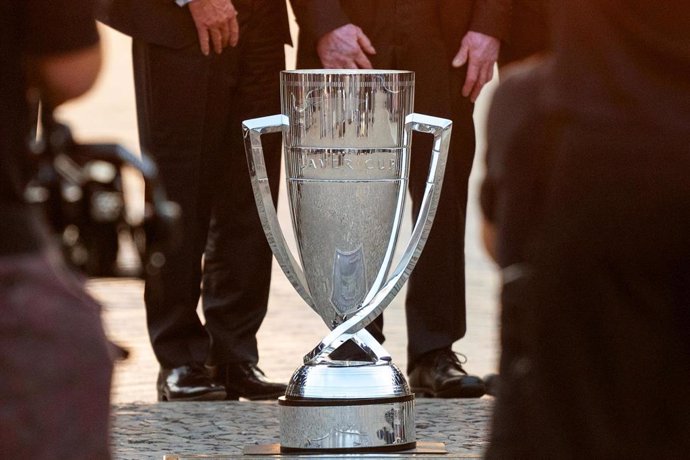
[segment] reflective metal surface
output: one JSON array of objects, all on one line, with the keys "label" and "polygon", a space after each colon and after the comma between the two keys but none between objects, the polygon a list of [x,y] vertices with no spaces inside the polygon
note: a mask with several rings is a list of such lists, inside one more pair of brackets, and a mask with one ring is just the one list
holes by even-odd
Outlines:
[{"label": "reflective metal surface", "polygon": [[279,418],[281,429],[280,439],[281,449],[316,450],[328,449],[349,451],[381,448],[406,450],[415,447],[414,403],[412,399],[401,399],[382,402],[372,401],[368,404],[346,405],[332,404],[304,406],[286,405],[284,400],[279,401],[280,407]]},{"label": "reflective metal surface", "polygon": [[317,312],[331,329],[358,310],[369,292],[378,290],[391,264],[392,250],[396,242],[404,203],[408,174],[407,152],[404,148],[405,117],[412,112],[414,75],[410,72],[359,72],[330,71],[306,71],[282,72],[282,110],[289,120],[285,133],[287,186],[301,265],[304,271],[308,289]]},{"label": "reflective metal surface", "polygon": [[[414,94],[414,73],[404,71],[325,70],[304,70],[281,72],[282,115],[244,121],[245,141],[251,179],[259,213],[268,241],[278,262],[292,284],[305,301],[323,320],[332,331],[304,358],[304,365],[295,372],[286,392],[286,405],[281,405],[281,443],[299,444],[300,448],[351,448],[355,445],[408,445],[414,442],[414,403],[403,374],[393,365],[387,352],[364,328],[385,309],[406,281],[420,254],[430,230],[440,193],[451,128],[451,121],[412,113]],[[424,198],[410,238],[397,264],[392,266],[404,209],[409,169],[410,144],[413,130],[434,134],[434,141]],[[285,167],[291,219],[296,241],[297,258],[288,249],[271,197],[261,145],[261,134],[282,131],[285,148]],[[375,438],[382,421],[380,404],[391,404],[383,413],[403,414],[400,431],[406,436],[381,436],[377,442],[361,440]],[[365,352],[364,361],[334,360],[329,354],[350,338]],[[306,441],[296,441],[296,436],[304,436],[314,422],[318,425]],[[352,409],[346,401],[368,400]],[[391,403],[390,398],[403,398]]]},{"label": "reflective metal surface", "polygon": [[341,363],[337,365],[306,365],[299,368],[293,375],[286,391],[286,397],[290,399],[303,398],[354,399],[398,397],[411,394],[405,377],[394,364],[384,364],[372,365],[361,363],[350,363],[351,365],[345,366]]}]

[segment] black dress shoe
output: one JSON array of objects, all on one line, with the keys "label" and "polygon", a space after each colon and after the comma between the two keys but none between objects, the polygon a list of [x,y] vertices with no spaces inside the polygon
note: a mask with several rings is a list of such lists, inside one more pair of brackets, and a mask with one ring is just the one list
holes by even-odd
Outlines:
[{"label": "black dress shoe", "polygon": [[225,386],[227,394],[227,399],[235,399],[242,398],[250,400],[273,400],[285,394],[287,385],[268,381],[265,375],[258,366],[252,363],[234,363],[225,365],[218,366],[216,370],[215,381]]},{"label": "black dress shoe", "polygon": [[412,391],[418,396],[423,397],[446,398],[473,398],[480,397],[485,394],[485,384],[479,377],[468,375],[462,366],[456,354],[450,349],[440,349],[427,353],[419,359],[409,375],[409,381]]},{"label": "black dress shoe", "polygon": [[159,401],[190,401],[223,400],[227,397],[224,387],[213,382],[207,372],[204,366],[197,364],[191,364],[169,369],[161,369],[158,376],[157,387]]}]

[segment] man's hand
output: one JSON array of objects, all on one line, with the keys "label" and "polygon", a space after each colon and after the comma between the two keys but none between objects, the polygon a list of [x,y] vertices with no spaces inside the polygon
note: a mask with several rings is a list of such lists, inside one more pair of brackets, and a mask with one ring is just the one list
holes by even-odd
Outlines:
[{"label": "man's hand", "polygon": [[498,58],[500,46],[500,40],[494,37],[477,32],[469,31],[463,38],[460,49],[452,61],[453,67],[460,67],[466,63],[468,64],[466,79],[462,89],[462,94],[465,98],[469,96],[472,102],[475,102],[481,91],[484,85],[492,79],[494,70],[494,66]]},{"label": "man's hand", "polygon": [[239,25],[237,19],[237,13],[230,0],[192,0],[188,5],[189,9],[194,21],[197,31],[201,50],[204,55],[209,55],[211,43],[216,54],[220,54],[227,45],[235,46],[239,38]]},{"label": "man's hand", "polygon": [[317,52],[324,68],[334,68],[355,69],[360,68],[371,69],[372,65],[366,54],[375,54],[376,52],[369,39],[360,28],[352,24],[347,24],[324,35],[320,38],[317,44]]}]

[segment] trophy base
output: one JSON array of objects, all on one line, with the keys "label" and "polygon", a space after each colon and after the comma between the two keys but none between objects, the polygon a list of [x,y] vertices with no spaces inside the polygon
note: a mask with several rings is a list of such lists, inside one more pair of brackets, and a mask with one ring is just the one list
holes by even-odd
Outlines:
[{"label": "trophy base", "polygon": [[405,395],[388,398],[350,399],[315,398],[279,398],[280,444],[280,452],[331,452],[345,453],[368,452],[391,452],[415,449],[414,395]]}]

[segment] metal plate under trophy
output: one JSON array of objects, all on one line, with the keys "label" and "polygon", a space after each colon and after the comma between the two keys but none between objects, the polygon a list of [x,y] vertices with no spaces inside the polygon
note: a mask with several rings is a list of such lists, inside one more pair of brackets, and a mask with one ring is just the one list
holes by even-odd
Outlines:
[{"label": "metal plate under trophy", "polygon": [[[415,447],[414,398],[402,373],[391,361],[390,355],[364,328],[383,312],[403,285],[419,257],[431,227],[441,188],[451,130],[451,121],[413,113],[414,73],[406,71],[354,70],[301,70],[281,72],[282,114],[244,121],[243,126],[251,179],[260,217],[269,243],[280,266],[301,297],[332,330],[304,359],[304,364],[293,374],[284,397],[279,398],[280,446],[281,452],[352,452],[409,450]],[[434,143],[423,202],[405,250],[391,270],[405,204],[409,167],[410,143],[413,130],[433,134]],[[283,132],[287,189],[299,263],[288,247],[273,204],[261,146],[262,133]],[[364,352],[359,360],[335,360],[329,354],[350,339]]]}]

